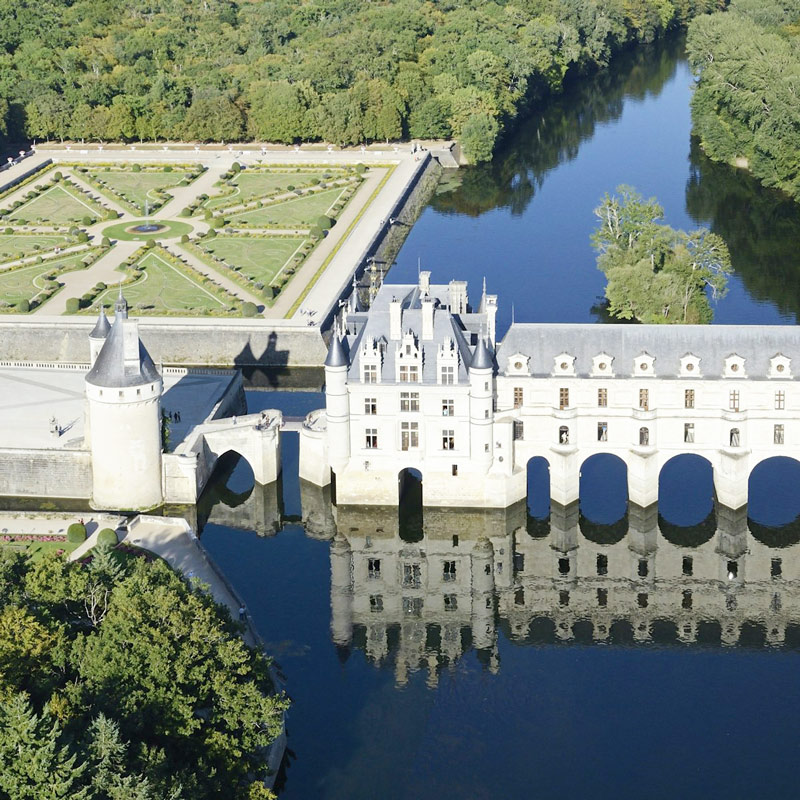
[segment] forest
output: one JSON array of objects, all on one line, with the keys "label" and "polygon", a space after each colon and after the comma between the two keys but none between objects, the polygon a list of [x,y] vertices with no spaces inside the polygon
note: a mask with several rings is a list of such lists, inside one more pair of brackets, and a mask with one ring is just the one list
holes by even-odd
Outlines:
[{"label": "forest", "polygon": [[357,0],[203,0],[151,0],[0,0],[0,143],[27,139],[118,140],[267,141],[283,143],[320,140],[342,145],[407,138],[459,138],[468,157],[474,162],[490,160],[497,141],[536,100],[560,90],[567,73],[589,72],[605,66],[616,52],[636,42],[649,42],[724,4],[724,0],[390,0],[379,2]]},{"label": "forest", "polygon": [[698,80],[692,103],[693,128],[705,153],[712,159],[747,169],[766,186],[780,189],[800,201],[800,0],[733,0],[727,13],[694,19],[690,24],[687,45],[688,60]]},{"label": "forest", "polygon": [[257,778],[264,773],[263,750],[278,734],[287,700],[273,693],[266,657],[243,643],[238,624],[199,586],[189,584],[163,562],[123,551],[95,548],[89,561],[70,563],[54,552],[36,560],[6,547],[0,549],[0,797],[20,800],[200,800],[225,797],[234,800],[263,800],[273,796]]}]

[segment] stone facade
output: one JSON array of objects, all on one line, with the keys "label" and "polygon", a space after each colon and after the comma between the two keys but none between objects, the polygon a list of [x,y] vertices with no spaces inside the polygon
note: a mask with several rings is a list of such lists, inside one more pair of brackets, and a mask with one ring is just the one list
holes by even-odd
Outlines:
[{"label": "stone facade", "polygon": [[337,501],[348,504],[393,505],[399,501],[398,475],[408,468],[422,473],[425,506],[506,507],[526,497],[528,461],[542,456],[549,463],[551,499],[566,506],[578,499],[580,467],[592,454],[609,453],[621,458],[627,466],[629,500],[644,507],[657,501],[659,470],[675,455],[694,452],[712,463],[717,500],[734,510],[746,504],[750,471],[763,460],[776,456],[800,457],[800,397],[793,372],[800,368],[800,330],[795,326],[674,326],[513,324],[495,350],[496,299],[484,290],[475,312],[468,307],[466,284],[431,285],[429,273],[421,273],[418,286],[383,285],[368,312],[349,306],[337,323],[326,367],[326,420],[301,431],[301,476],[322,486],[335,474]]}]

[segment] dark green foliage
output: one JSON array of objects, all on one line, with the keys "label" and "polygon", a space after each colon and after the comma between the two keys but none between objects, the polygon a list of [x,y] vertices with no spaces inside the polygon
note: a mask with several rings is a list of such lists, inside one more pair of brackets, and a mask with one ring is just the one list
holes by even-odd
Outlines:
[{"label": "dark green foliage", "polygon": [[87,215],[88,216],[84,216],[81,220],[81,223],[85,226],[87,226],[91,225],[93,221],[91,217]]},{"label": "dark green foliage", "polygon": [[241,312],[243,317],[252,317],[256,315],[258,311],[257,306],[253,303],[249,301],[242,302]]},{"label": "dark green foliage", "polygon": [[80,307],[80,299],[78,298],[72,297],[67,299],[66,304],[66,312],[72,314],[76,313]]},{"label": "dark green foliage", "polygon": [[77,241],[81,243],[84,243],[89,241],[89,235],[85,232],[83,231],[77,234]]},{"label": "dark green foliage", "polygon": [[118,544],[118,540],[116,532],[110,528],[105,528],[99,531],[97,539],[97,546],[101,548],[114,547]]},{"label": "dark green foliage", "polygon": [[148,249],[153,249],[156,245],[156,241],[153,239],[147,239],[145,243],[145,247]]},{"label": "dark green foliage", "polygon": [[800,82],[800,3],[796,0],[766,3],[754,0],[734,0],[727,13],[693,21],[687,42],[689,60],[698,81],[692,102],[694,132],[700,139],[702,148],[712,159],[747,168],[766,186],[779,188],[800,201],[800,105],[796,90]]},{"label": "dark green foliage", "polygon": [[71,543],[80,543],[86,540],[86,528],[82,523],[78,522],[70,524],[67,530],[67,541]]},{"label": "dark green foliage", "polygon": [[0,553],[0,796],[25,800],[156,800],[174,798],[246,800],[255,777],[263,771],[262,750],[278,734],[284,698],[272,695],[267,660],[244,644],[230,615],[199,588],[192,587],[159,560],[132,559],[116,549],[96,547],[87,563],[70,563],[55,554],[34,562],[15,552]]},{"label": "dark green foliage", "polygon": [[26,299],[21,299],[16,305],[16,310],[21,313],[25,313],[29,312],[30,308],[30,302]]},{"label": "dark green foliage", "polygon": [[189,235],[187,234],[183,234],[180,239],[180,243],[184,244],[189,242]]},{"label": "dark green foliage", "polygon": [[598,228],[592,238],[598,252],[598,266],[606,275],[608,283],[605,291],[609,315],[622,319],[634,319],[644,323],[709,323],[713,316],[707,293],[714,298],[724,295],[727,287],[727,276],[731,270],[728,248],[720,236],[703,228],[687,234],[663,224],[663,210],[653,197],[647,201],[631,187],[619,186],[615,196],[606,195],[595,213],[599,220]]},{"label": "dark green foliage", "polygon": [[122,5],[107,13],[89,0],[51,0],[36,13],[10,5],[0,15],[0,141],[12,137],[114,140],[192,139],[206,141],[236,141],[245,137],[281,142],[324,139],[340,145],[411,137],[460,137],[471,115],[484,115],[471,125],[472,158],[484,157],[495,123],[497,135],[510,125],[523,107],[561,86],[566,70],[606,65],[613,52],[635,41],[650,41],[718,3],[714,0],[528,0],[514,5],[476,0],[454,3],[401,0],[390,3],[331,2],[314,5],[290,2],[223,4],[157,4],[143,11],[137,4]]},{"label": "dark green foliage", "polygon": [[101,241],[101,245],[104,247],[109,247],[111,243],[109,238],[107,236],[103,236]]},{"label": "dark green foliage", "polygon": [[323,230],[327,230],[332,227],[333,221],[326,215],[320,215],[316,221],[316,226]]}]

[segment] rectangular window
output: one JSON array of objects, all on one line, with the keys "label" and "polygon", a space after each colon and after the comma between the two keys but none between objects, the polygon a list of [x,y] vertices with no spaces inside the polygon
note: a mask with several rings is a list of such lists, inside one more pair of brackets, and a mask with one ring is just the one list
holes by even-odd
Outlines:
[{"label": "rectangular window", "polygon": [[515,589],[514,600],[515,605],[524,606],[525,602],[525,592],[524,588]]},{"label": "rectangular window", "polygon": [[729,393],[729,410],[731,411],[738,412],[740,407],[740,394],[738,390],[731,390]]},{"label": "rectangular window", "polygon": [[365,430],[365,448],[370,449],[376,449],[378,446],[378,440],[377,429],[370,428]]},{"label": "rectangular window", "polygon": [[784,445],[784,424],[775,424],[774,427],[774,444],[779,445]]},{"label": "rectangular window", "polygon": [[454,384],[454,378],[455,368],[452,366],[443,366],[441,369],[441,383],[446,385],[450,385]]},{"label": "rectangular window", "polygon": [[447,450],[452,450],[455,448],[454,441],[454,430],[442,430],[442,449]]},{"label": "rectangular window", "polygon": [[383,597],[380,595],[370,595],[370,612],[379,613],[383,611]]},{"label": "rectangular window", "polygon": [[781,390],[775,392],[775,410],[785,410],[785,392]]},{"label": "rectangular window", "polygon": [[405,451],[419,447],[419,427],[417,422],[403,422],[401,425],[401,449]]},{"label": "rectangular window", "polygon": [[596,558],[596,570],[598,576],[604,576],[608,574],[608,558],[606,554],[598,554]]},{"label": "rectangular window", "polygon": [[608,599],[608,590],[604,588],[597,588],[597,601],[598,607],[602,608],[607,607]]},{"label": "rectangular window", "polygon": [[693,557],[689,556],[684,556],[682,560],[682,572],[684,576],[693,576]]},{"label": "rectangular window", "polygon": [[608,425],[607,421],[597,422],[597,440],[600,442],[606,442],[608,439]]},{"label": "rectangular window", "polygon": [[685,392],[685,409],[695,409],[695,389],[686,389]]},{"label": "rectangular window", "polygon": [[368,577],[371,579],[379,579],[381,574],[381,563],[380,559],[370,558],[368,561]]},{"label": "rectangular window", "polygon": [[456,561],[443,561],[443,581],[448,582],[456,580]]},{"label": "rectangular window", "polygon": [[514,387],[513,392],[513,404],[514,408],[520,408],[523,404],[523,389],[520,387]]},{"label": "rectangular window", "polygon": [[771,561],[771,577],[776,578],[781,577],[782,573],[782,558],[772,558]]},{"label": "rectangular window", "polygon": [[403,574],[402,583],[403,587],[419,588],[421,580],[421,572],[420,565],[416,563],[403,564]]},{"label": "rectangular window", "polygon": [[569,406],[569,388],[560,388],[559,393],[559,408],[563,410]]},{"label": "rectangular window", "polygon": [[400,382],[404,382],[406,383],[411,382],[415,383],[419,381],[419,369],[417,365],[401,365],[399,370],[400,378]]},{"label": "rectangular window", "polygon": [[423,606],[423,598],[419,597],[411,598],[404,598],[402,599],[403,611],[407,616],[419,617],[421,614]]},{"label": "rectangular window", "polygon": [[649,410],[649,389],[639,389],[639,408],[646,411]]},{"label": "rectangular window", "polygon": [[444,594],[444,611],[452,611],[457,610],[458,606],[457,600],[457,596],[453,594]]},{"label": "rectangular window", "polygon": [[514,552],[513,557],[513,568],[515,573],[519,573],[524,572],[525,562],[525,554],[523,553]]},{"label": "rectangular window", "polygon": [[377,365],[371,364],[365,364],[363,370],[364,368],[364,383],[377,383]]},{"label": "rectangular window", "polygon": [[684,423],[684,443],[694,443],[695,439],[694,438],[695,434],[694,427],[694,423]]},{"label": "rectangular window", "polygon": [[598,407],[607,407],[608,403],[608,392],[606,388],[602,388],[597,390],[597,403]]},{"label": "rectangular window", "polygon": [[364,413],[367,415],[377,415],[377,398],[365,398],[365,408]]},{"label": "rectangular window", "polygon": [[454,416],[454,400],[450,399],[442,399],[442,416]]},{"label": "rectangular window", "polygon": [[419,393],[415,392],[400,392],[400,408],[401,412],[419,412]]},{"label": "rectangular window", "polygon": [[458,476],[458,465],[454,463],[451,467],[451,475],[454,477]]},{"label": "rectangular window", "polygon": [[524,422],[519,420],[513,420],[513,440],[522,440],[524,437]]}]

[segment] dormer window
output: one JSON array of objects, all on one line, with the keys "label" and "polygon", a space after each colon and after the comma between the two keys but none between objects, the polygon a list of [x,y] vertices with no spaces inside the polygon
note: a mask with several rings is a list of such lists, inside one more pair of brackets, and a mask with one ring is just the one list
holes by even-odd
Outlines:
[{"label": "dormer window", "polygon": [[508,359],[506,369],[506,374],[511,375],[529,375],[530,373],[529,364],[530,358],[521,353],[512,354]]},{"label": "dormer window", "polygon": [[647,353],[643,353],[634,359],[634,374],[638,377],[655,377],[654,363],[655,358]]},{"label": "dormer window", "polygon": [[791,360],[779,353],[774,356],[770,359],[770,366],[769,377],[787,379],[791,378]]},{"label": "dormer window", "polygon": [[562,353],[554,358],[554,373],[558,375],[575,375],[575,369],[574,367],[575,357],[567,353]]},{"label": "dormer window", "polygon": [[745,359],[735,354],[726,357],[725,362],[724,377],[731,378],[745,378]]},{"label": "dormer window", "polygon": [[593,362],[592,375],[599,377],[609,377],[613,376],[613,372],[612,367],[613,357],[603,352],[593,357]]},{"label": "dormer window", "polygon": [[681,377],[692,377],[697,378],[701,377],[700,370],[700,359],[696,356],[692,354],[685,354],[680,361],[680,373]]}]

